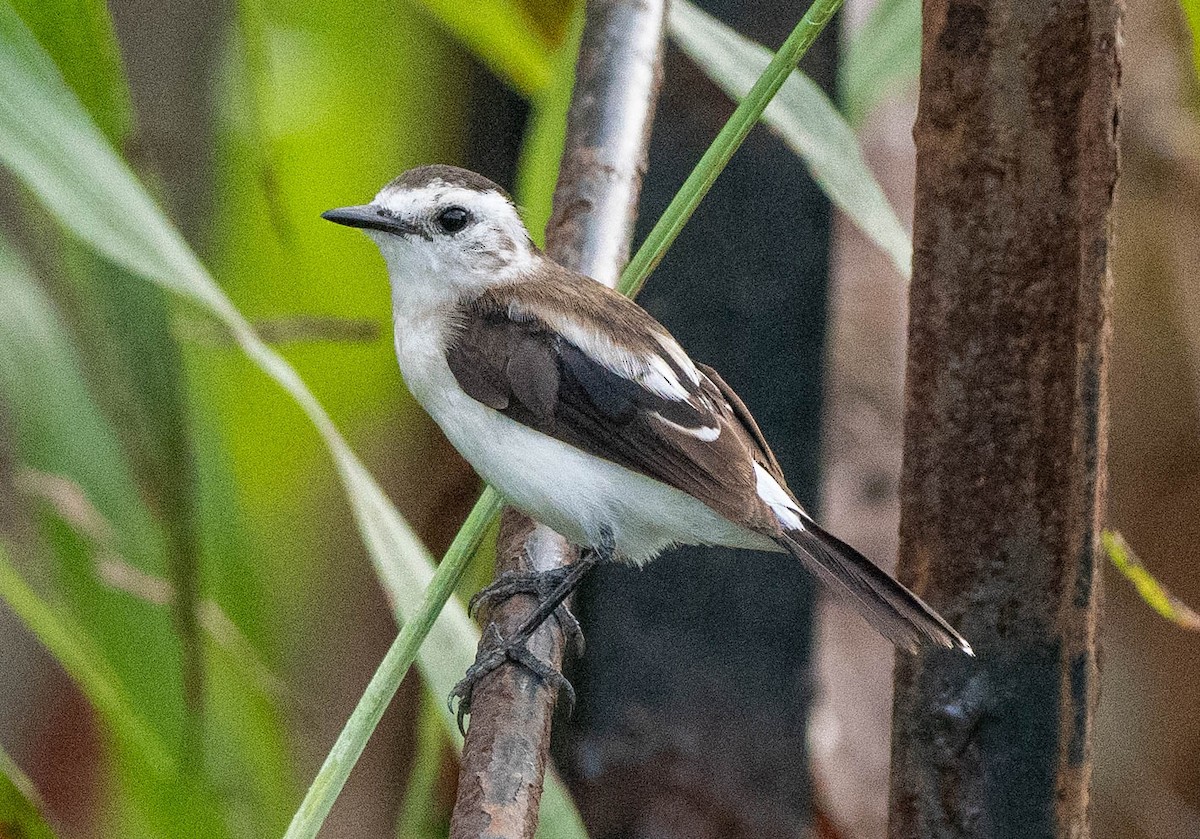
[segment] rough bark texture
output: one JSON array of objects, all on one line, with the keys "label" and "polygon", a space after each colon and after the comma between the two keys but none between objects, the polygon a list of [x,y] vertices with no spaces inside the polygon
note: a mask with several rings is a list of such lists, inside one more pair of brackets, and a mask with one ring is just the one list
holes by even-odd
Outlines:
[{"label": "rough bark texture", "polygon": [[[558,262],[612,286],[627,260],[660,78],[665,4],[662,0],[589,0],[559,180],[554,197],[554,212],[547,228],[547,252]],[[510,663],[484,681],[475,693],[450,834],[453,839],[533,837],[550,741],[556,691]],[[544,570],[571,562],[577,553],[562,537],[510,510],[505,510],[497,556],[497,574],[516,569]],[[546,622],[531,642],[531,650],[541,658],[561,667],[565,639],[554,620]],[[505,637],[510,636],[536,605],[532,598],[518,597],[499,605],[490,616]]]},{"label": "rough bark texture", "polygon": [[900,576],[960,628],[976,647],[977,660],[940,652],[898,660],[895,702],[890,833],[891,837],[1087,837],[1093,713],[1097,691],[1098,534],[1104,497],[1105,386],[1109,301],[1110,208],[1117,176],[1118,3],[1113,0],[966,2],[927,0],[916,143],[918,151],[901,521]]},{"label": "rough bark texture", "polygon": [[[481,683],[476,691],[462,760],[450,834],[451,839],[494,837],[532,837],[536,829],[556,692],[522,668],[508,664]],[[574,551],[560,536],[508,508],[503,513],[496,559],[497,574],[510,570],[546,570],[574,559]],[[497,625],[503,637],[510,637],[537,604],[534,597],[518,596],[494,608],[487,617]],[[529,643],[532,653],[558,667],[562,664],[564,638],[554,620],[546,622]]]}]

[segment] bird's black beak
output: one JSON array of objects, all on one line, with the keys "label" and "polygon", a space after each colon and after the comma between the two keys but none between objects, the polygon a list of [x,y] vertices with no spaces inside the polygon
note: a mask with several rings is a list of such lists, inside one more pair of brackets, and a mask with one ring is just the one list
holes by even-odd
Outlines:
[{"label": "bird's black beak", "polygon": [[355,228],[377,230],[401,235],[416,232],[416,228],[407,221],[397,218],[381,208],[370,205],[360,205],[333,209],[322,213],[322,218],[335,223]]}]

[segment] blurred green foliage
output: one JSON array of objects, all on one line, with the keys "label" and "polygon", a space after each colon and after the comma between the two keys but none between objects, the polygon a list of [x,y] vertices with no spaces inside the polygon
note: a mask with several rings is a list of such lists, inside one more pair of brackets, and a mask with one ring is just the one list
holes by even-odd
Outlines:
[{"label": "blurred green foliage", "polygon": [[919,74],[922,21],[920,0],[879,0],[855,35],[848,40],[838,75],[839,99],[848,122],[855,127],[860,126],[870,111],[888,96],[912,87]]},{"label": "blurred green foliage", "polygon": [[1193,63],[1197,79],[1200,79],[1200,0],[1180,0],[1191,35]]},{"label": "blurred green foliage", "polygon": [[4,751],[0,748],[0,836],[22,839],[55,839],[55,833],[46,820],[38,804],[36,792],[31,783]]}]

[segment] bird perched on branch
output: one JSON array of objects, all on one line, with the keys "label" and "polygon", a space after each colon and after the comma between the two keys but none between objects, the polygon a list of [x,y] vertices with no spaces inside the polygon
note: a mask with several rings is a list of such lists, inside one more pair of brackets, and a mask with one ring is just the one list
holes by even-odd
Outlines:
[{"label": "bird perched on branch", "polygon": [[538,593],[541,604],[512,639],[488,631],[480,657],[457,689],[461,712],[468,709],[473,684],[510,658],[563,685],[565,679],[530,654],[525,642],[597,562],[616,560],[641,566],[674,544],[705,544],[790,553],[896,645],[910,652],[925,644],[972,652],[966,640],[929,606],[847,544],[821,529],[795,499],[766,440],[743,402],[712,368],[694,362],[664,327],[637,304],[594,280],[561,267],[535,247],[509,196],[495,183],[467,170],[437,164],[411,169],[385,186],[369,204],[327,211],[324,219],[364,230],[377,244],[387,265],[392,291],[397,357],[408,388],[466,460],[513,505],[585,549],[579,561],[564,569],[503,579],[483,593],[493,599],[520,591]]}]

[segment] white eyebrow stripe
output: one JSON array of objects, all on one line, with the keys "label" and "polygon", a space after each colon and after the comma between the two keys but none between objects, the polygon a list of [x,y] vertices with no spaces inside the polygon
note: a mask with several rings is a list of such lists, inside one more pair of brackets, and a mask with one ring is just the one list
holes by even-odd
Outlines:
[{"label": "white eyebrow stripe", "polygon": [[696,438],[704,442],[711,442],[716,440],[720,436],[721,430],[719,426],[702,426],[694,428],[681,425],[670,420],[655,411],[651,411],[650,415],[662,423],[680,432]]},{"label": "white eyebrow stripe", "polygon": [[756,479],[756,495],[768,505],[779,521],[784,527],[795,530],[804,530],[804,525],[801,512],[781,486],[758,462],[753,463]]}]

